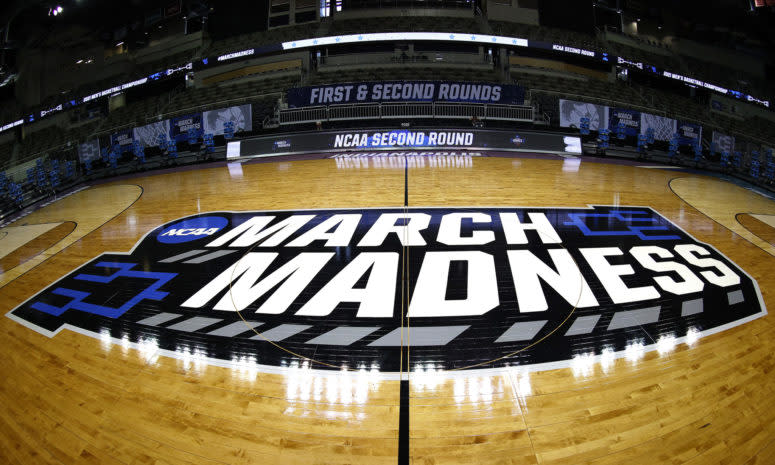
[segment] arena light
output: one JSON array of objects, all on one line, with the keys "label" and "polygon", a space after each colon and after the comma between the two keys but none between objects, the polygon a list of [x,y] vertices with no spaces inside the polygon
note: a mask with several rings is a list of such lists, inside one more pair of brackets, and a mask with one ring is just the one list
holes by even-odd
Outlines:
[{"label": "arena light", "polygon": [[4,125],[0,127],[0,132],[2,132],[20,125],[23,124],[24,120],[23,119],[19,119],[19,120]]},{"label": "arena light", "polygon": [[282,49],[287,50],[338,44],[386,41],[434,41],[479,43],[497,45],[507,45],[527,47],[528,41],[522,38],[464,33],[409,32],[396,32],[394,33],[378,33],[356,34],[315,38],[292,41],[282,43]]},{"label": "arena light", "polygon": [[63,7],[60,5],[58,5],[51,8],[50,8],[49,12],[49,16],[57,16],[63,13]]}]

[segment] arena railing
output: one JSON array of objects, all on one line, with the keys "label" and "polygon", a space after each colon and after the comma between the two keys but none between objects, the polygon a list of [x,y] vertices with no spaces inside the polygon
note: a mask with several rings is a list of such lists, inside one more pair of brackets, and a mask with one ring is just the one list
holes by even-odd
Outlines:
[{"label": "arena railing", "polygon": [[469,119],[475,116],[483,120],[497,120],[521,122],[534,122],[534,110],[532,106],[522,105],[503,105],[448,102],[407,102],[405,103],[385,103],[351,104],[294,108],[283,109],[279,110],[279,125],[285,125],[331,121],[410,118]]},{"label": "arena railing", "polygon": [[[139,124],[136,120],[111,126],[107,128],[100,126],[95,130],[76,140],[67,141],[61,144],[55,145],[33,153],[27,154],[16,162],[14,166],[5,167],[4,170],[12,170],[14,167],[42,157],[45,158],[50,154],[67,150],[71,151],[75,151],[78,144],[87,140],[108,136],[117,132],[135,127]],[[174,110],[163,114],[146,117],[143,120],[147,123],[161,119],[167,119],[177,115],[212,109],[221,107],[226,104],[231,105],[237,103],[246,103],[272,97],[279,97],[283,94],[278,92],[252,95],[233,99],[226,99],[208,103],[205,105],[201,105]]]}]

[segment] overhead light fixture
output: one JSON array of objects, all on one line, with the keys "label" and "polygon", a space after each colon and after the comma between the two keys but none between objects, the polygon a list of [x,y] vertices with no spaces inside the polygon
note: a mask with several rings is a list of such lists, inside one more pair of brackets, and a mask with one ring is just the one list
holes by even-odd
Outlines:
[{"label": "overhead light fixture", "polygon": [[84,60],[82,59],[80,59],[75,62],[78,64],[80,64],[84,62]]},{"label": "overhead light fixture", "polygon": [[117,42],[116,47],[118,47],[124,45],[124,42],[122,41],[118,43]]},{"label": "overhead light fixture", "polygon": [[63,7],[60,5],[56,5],[58,6],[52,7],[49,11],[49,16],[57,16],[63,13]]}]

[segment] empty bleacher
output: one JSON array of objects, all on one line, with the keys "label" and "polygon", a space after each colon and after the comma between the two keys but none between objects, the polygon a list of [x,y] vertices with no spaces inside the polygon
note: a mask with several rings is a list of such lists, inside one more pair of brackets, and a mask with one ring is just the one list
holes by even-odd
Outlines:
[{"label": "empty bleacher", "polygon": [[480,69],[474,69],[463,65],[456,67],[438,65],[419,64],[415,66],[402,65],[401,67],[338,67],[320,68],[316,74],[309,80],[309,85],[315,85],[348,82],[394,80],[440,80],[457,81],[498,82],[499,78],[491,67],[484,67]]},{"label": "empty bleacher", "polygon": [[474,17],[416,16],[382,16],[380,17],[334,20],[328,31],[328,35],[343,35],[370,32],[453,32],[480,33],[484,32]]},{"label": "empty bleacher", "polygon": [[[119,130],[147,124],[160,118],[165,118],[228,106],[250,103],[254,105],[253,112],[254,124],[259,126],[265,117],[272,114],[278,98],[285,90],[299,83],[299,77],[295,75],[282,75],[266,79],[227,81],[207,87],[188,89],[179,89],[169,94],[154,96],[131,102],[110,112],[105,118],[91,121],[74,128],[65,129],[57,126],[52,126],[43,130],[32,132],[20,143],[18,157],[12,161],[16,164],[22,163],[57,149],[67,148],[74,150],[78,144],[102,135],[108,135]],[[12,159],[11,155],[15,142],[0,144],[0,158],[6,166]]]},{"label": "empty bleacher", "polygon": [[203,52],[203,56],[217,56],[225,53],[252,48],[264,45],[280,43],[297,39],[301,39],[313,37],[319,26],[319,23],[307,23],[303,24],[271,29],[270,30],[238,35],[214,41]]},{"label": "empty bleacher", "polygon": [[529,40],[568,45],[595,51],[606,52],[606,42],[591,34],[584,34],[579,32],[548,27],[493,20],[490,20],[489,23],[495,35],[524,38]]},{"label": "empty bleacher", "polygon": [[[501,82],[505,79],[494,66],[474,53],[469,53],[471,62],[437,59],[432,52],[415,50],[411,57],[399,57],[389,51],[382,53],[353,53],[359,57],[348,64],[346,55],[324,57],[317,69],[307,70],[301,59],[277,60],[278,65],[254,64],[202,79],[198,88],[187,88],[182,85],[170,92],[130,100],[104,117],[70,128],[63,124],[32,132],[20,143],[8,142],[0,145],[0,159],[3,164],[24,162],[51,151],[74,146],[88,139],[163,118],[231,105],[252,103],[255,126],[272,113],[279,96],[292,86],[380,80],[442,80]],[[461,31],[521,37],[536,41],[556,43],[612,53],[734,88],[741,88],[741,73],[699,60],[677,55],[664,44],[635,36],[629,38],[638,44],[632,45],[606,39],[606,34],[587,34],[566,30],[493,20],[486,24],[472,16],[393,16],[382,17],[335,19],[284,27],[205,42],[205,46],[169,55],[153,62],[134,66],[132,70],[80,87],[64,97],[83,96],[172,67],[177,67],[193,60],[263,45],[324,35],[338,35],[365,32],[419,31]],[[535,66],[511,66],[509,79],[531,91],[531,101],[556,120],[557,99],[568,98],[631,108],[704,123],[734,133],[751,135],[771,141],[775,140],[775,129],[770,121],[762,118],[736,119],[709,112],[707,102],[632,83],[614,81],[604,72],[587,73],[569,68],[543,70],[537,62]],[[2,121],[10,121],[33,110],[15,102],[0,105]],[[772,85],[749,78],[743,89],[772,89]],[[44,100],[39,108],[56,105],[64,96],[58,95]]]},{"label": "empty bleacher", "polygon": [[277,95],[299,83],[299,77],[295,75],[285,75],[270,79],[256,80],[251,80],[236,82],[227,81],[219,84],[206,87],[189,89],[176,93],[163,109],[165,115],[178,112],[191,112],[201,110],[205,107],[224,106],[233,105],[239,102],[249,102],[254,99],[270,96],[276,99]]}]

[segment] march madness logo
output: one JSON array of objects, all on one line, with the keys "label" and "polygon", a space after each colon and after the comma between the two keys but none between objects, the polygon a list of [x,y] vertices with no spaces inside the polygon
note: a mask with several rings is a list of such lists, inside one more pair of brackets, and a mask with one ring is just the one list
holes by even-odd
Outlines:
[{"label": "march madness logo", "polygon": [[376,367],[385,372],[400,371],[401,345],[411,345],[411,364],[426,363],[442,369],[545,364],[556,367],[581,354],[619,353],[632,344],[647,347],[665,337],[675,339],[722,330],[766,314],[757,284],[746,273],[712,247],[699,242],[648,207],[595,207],[585,208],[472,208],[388,209],[248,212],[212,212],[176,220],[152,230],[128,253],[105,253],[54,283],[9,313],[10,317],[51,337],[65,327],[90,335],[152,345],[167,354],[184,353],[192,347],[209,358],[225,362],[248,355],[259,364],[282,367],[307,356],[315,368]]}]

